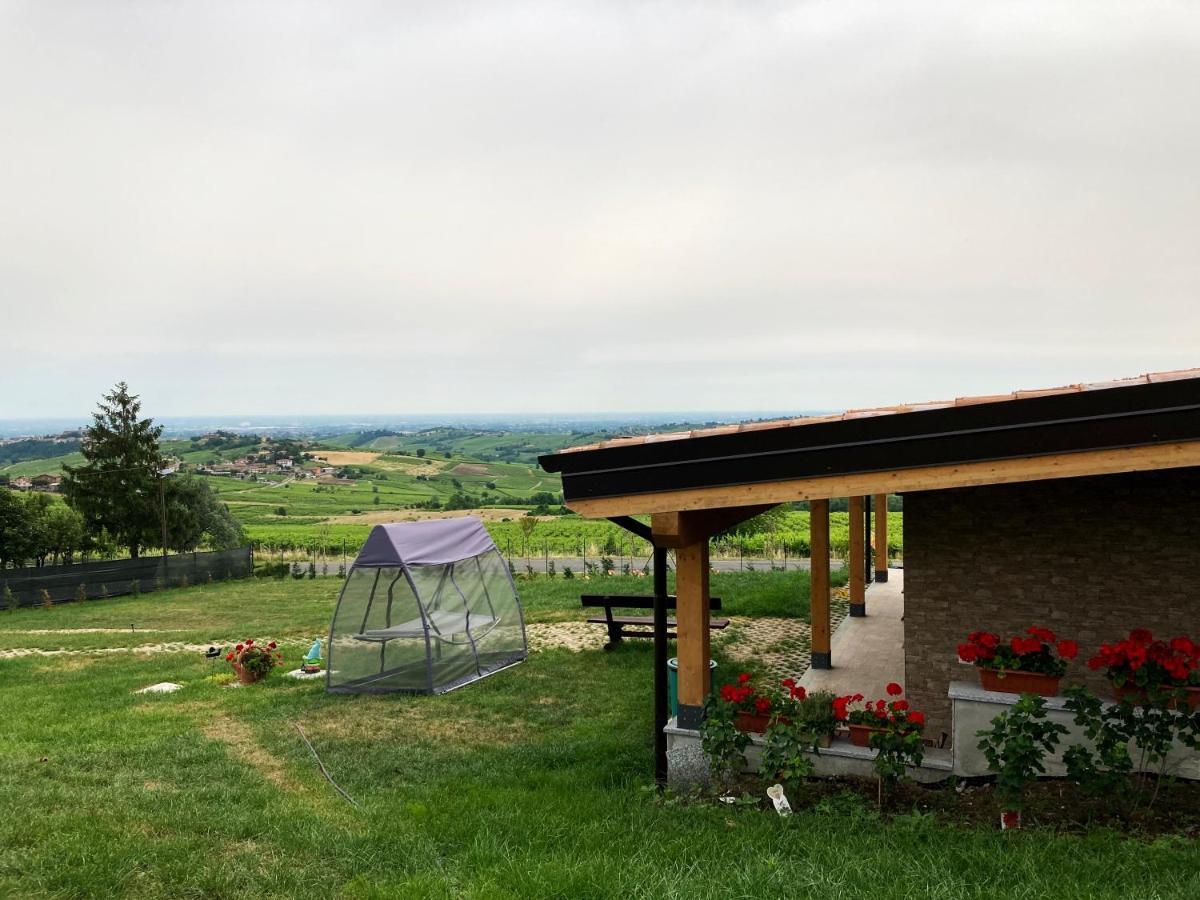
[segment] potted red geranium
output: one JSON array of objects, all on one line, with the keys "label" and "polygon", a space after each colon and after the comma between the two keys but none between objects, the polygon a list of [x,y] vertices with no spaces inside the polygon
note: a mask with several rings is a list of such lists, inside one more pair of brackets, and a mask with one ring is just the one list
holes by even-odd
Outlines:
[{"label": "potted red geranium", "polygon": [[270,641],[266,645],[256,644],[254,639],[248,639],[236,645],[235,649],[227,654],[226,659],[230,662],[241,684],[253,684],[263,679],[273,667],[282,663],[282,654],[278,652],[276,642]]},{"label": "potted red geranium", "polygon": [[971,632],[966,642],[957,646],[960,660],[973,664],[979,669],[981,686],[987,690],[1019,694],[1030,693],[1051,697],[1058,693],[1060,681],[1066,671],[1068,662],[1078,655],[1078,644],[1072,640],[1059,640],[1052,630],[1032,625],[1023,635],[1014,636],[1006,642],[994,633],[982,631]]},{"label": "potted red geranium", "polygon": [[736,684],[725,684],[720,688],[720,698],[734,708],[734,725],[738,731],[761,733],[765,731],[770,721],[772,706],[771,698],[765,694],[759,693],[753,683],[753,676],[748,673],[740,673]]},{"label": "potted red geranium", "polygon": [[[911,710],[908,701],[902,699],[865,701],[863,695],[859,693],[835,698],[833,702],[834,717],[848,725],[851,741],[855,746],[869,747],[872,734],[888,731],[897,732],[919,732],[926,722],[923,712]],[[886,688],[888,695],[898,699],[904,690],[898,683],[892,682]],[[850,708],[858,702],[864,705],[858,708]]]},{"label": "potted red geranium", "polygon": [[1102,644],[1097,654],[1088,661],[1089,668],[1096,670],[1103,668],[1118,700],[1136,705],[1154,704],[1174,708],[1180,699],[1185,699],[1190,710],[1196,710],[1200,703],[1200,647],[1187,636],[1178,636],[1169,641],[1155,640],[1151,632],[1145,629],[1131,630],[1129,637],[1114,644]]}]

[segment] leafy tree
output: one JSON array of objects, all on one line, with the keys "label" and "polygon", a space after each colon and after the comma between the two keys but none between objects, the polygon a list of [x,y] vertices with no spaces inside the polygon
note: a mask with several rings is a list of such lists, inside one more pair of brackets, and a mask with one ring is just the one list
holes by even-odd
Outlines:
[{"label": "leafy tree", "polygon": [[176,552],[191,552],[203,543],[214,549],[227,549],[244,543],[244,535],[240,526],[232,516],[226,505],[220,502],[217,495],[204,480],[191,476],[176,476],[167,480],[164,486],[167,524],[167,548]]},{"label": "leafy tree", "polygon": [[106,529],[119,544],[128,548],[131,558],[138,558],[142,547],[153,541],[153,535],[161,523],[157,507],[160,472],[163,463],[158,444],[163,427],[154,425],[152,420],[139,418],[141,407],[138,397],[129,393],[128,386],[122,381],[99,402],[92,425],[86,429],[80,450],[86,462],[79,467],[64,467],[63,492],[68,504],[82,515],[90,531]]},{"label": "leafy tree", "polygon": [[54,504],[46,511],[45,526],[45,548],[50,556],[63,562],[70,562],[75,553],[83,551],[89,545],[84,519],[77,511],[63,504]]},{"label": "leafy tree", "polygon": [[418,448],[416,451],[416,456],[419,458],[423,458],[427,451],[423,448]]},{"label": "leafy tree", "polygon": [[28,511],[20,495],[3,488],[0,492],[0,569],[11,563],[18,565],[27,557]]}]

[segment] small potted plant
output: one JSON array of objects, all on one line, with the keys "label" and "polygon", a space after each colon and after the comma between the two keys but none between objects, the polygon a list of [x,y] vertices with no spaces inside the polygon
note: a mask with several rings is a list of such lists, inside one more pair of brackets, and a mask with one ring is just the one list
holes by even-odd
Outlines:
[{"label": "small potted plant", "polygon": [[771,721],[772,701],[768,695],[759,693],[753,683],[753,676],[748,673],[739,673],[737,684],[724,684],[720,690],[720,699],[733,710],[733,722],[736,729],[743,732],[763,733]]},{"label": "small potted plant", "polygon": [[[832,705],[835,719],[848,725],[851,742],[856,746],[870,747],[872,735],[886,731],[920,732],[925,723],[924,713],[912,710],[907,700],[899,699],[904,690],[898,683],[892,682],[886,688],[888,695],[898,699],[866,701],[861,693],[834,698]],[[852,704],[863,703],[863,707],[851,709]]]},{"label": "small potted plant", "polygon": [[1195,711],[1200,704],[1200,647],[1187,636],[1178,636],[1169,641],[1155,640],[1151,632],[1145,629],[1131,630],[1129,637],[1114,644],[1102,644],[1097,654],[1088,661],[1088,667],[1094,671],[1103,668],[1118,701],[1138,706],[1153,705],[1174,709],[1180,699],[1185,701],[1190,711]]},{"label": "small potted plant", "polygon": [[270,641],[266,645],[256,644],[254,639],[248,639],[236,645],[235,649],[227,654],[226,658],[231,664],[241,684],[253,684],[263,679],[271,669],[282,662],[282,654],[278,652],[276,642]]},{"label": "small potted plant", "polygon": [[811,746],[829,748],[838,725],[833,708],[834,695],[829,692],[808,692],[803,686],[796,683],[794,679],[788,678],[781,682],[781,696],[777,703],[777,718],[796,725],[799,732],[811,737]]},{"label": "small potted plant", "polygon": [[982,631],[972,632],[964,643],[957,646],[960,661],[973,664],[979,669],[981,686],[987,690],[1008,693],[1030,693],[1051,697],[1058,693],[1060,681],[1066,671],[1068,662],[1078,656],[1078,644],[1072,640],[1059,640],[1051,630],[1037,626],[1030,626],[1024,633],[1004,642],[994,633]]}]

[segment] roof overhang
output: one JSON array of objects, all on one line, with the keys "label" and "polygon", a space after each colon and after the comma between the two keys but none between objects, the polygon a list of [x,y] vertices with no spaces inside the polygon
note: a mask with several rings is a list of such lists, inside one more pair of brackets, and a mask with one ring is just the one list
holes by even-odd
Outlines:
[{"label": "roof overhang", "polygon": [[1180,380],[861,418],[553,454],[539,458],[546,471],[562,473],[565,503],[583,516],[598,517],[705,509],[881,493],[939,489],[1194,466],[1200,466],[1200,377]]}]

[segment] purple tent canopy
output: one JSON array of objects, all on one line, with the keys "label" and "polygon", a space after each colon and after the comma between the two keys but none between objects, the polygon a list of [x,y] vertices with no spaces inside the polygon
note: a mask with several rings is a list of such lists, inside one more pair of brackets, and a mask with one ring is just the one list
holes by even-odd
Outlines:
[{"label": "purple tent canopy", "polygon": [[354,563],[355,567],[396,567],[402,565],[433,565],[446,564],[470,558],[495,549],[495,545],[480,519],[472,516],[407,523],[397,523],[378,525],[373,528]]}]

